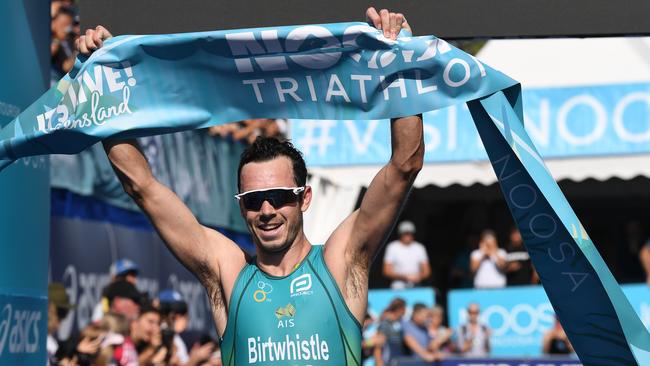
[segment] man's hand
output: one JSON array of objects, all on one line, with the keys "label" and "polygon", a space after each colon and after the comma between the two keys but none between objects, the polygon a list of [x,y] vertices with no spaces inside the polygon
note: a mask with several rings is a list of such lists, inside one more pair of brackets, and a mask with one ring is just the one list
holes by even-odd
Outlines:
[{"label": "man's hand", "polygon": [[406,275],[405,278],[407,281],[413,284],[417,284],[421,282],[422,279],[421,279],[420,275],[416,274],[412,275]]},{"label": "man's hand", "polygon": [[94,29],[87,29],[85,35],[80,36],[76,41],[75,44],[76,49],[82,54],[89,55],[103,45],[103,41],[108,39],[112,37],[112,35],[107,29],[100,25],[99,25]]},{"label": "man's hand", "polygon": [[396,40],[401,29],[405,29],[412,33],[411,27],[406,20],[403,14],[390,12],[386,9],[382,9],[378,12],[374,7],[369,7],[366,12],[367,22],[375,26],[378,30],[382,30],[385,37],[394,40]]}]

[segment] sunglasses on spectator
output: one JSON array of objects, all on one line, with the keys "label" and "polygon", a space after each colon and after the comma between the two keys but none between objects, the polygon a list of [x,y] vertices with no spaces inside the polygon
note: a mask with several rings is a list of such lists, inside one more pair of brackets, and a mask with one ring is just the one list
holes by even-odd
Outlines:
[{"label": "sunglasses on spectator", "polygon": [[235,198],[239,200],[247,210],[259,211],[266,200],[276,209],[288,204],[294,203],[298,201],[300,194],[304,191],[306,187],[302,187],[279,187],[263,189],[253,190],[241,193],[235,195]]}]

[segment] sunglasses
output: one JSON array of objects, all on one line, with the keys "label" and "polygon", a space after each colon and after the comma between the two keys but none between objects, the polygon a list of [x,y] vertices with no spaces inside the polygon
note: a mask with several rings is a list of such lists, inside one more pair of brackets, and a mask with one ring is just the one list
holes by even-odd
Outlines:
[{"label": "sunglasses", "polygon": [[288,204],[297,202],[301,194],[305,189],[307,187],[282,187],[253,190],[237,194],[235,198],[239,200],[247,210],[259,211],[266,200],[276,209]]}]

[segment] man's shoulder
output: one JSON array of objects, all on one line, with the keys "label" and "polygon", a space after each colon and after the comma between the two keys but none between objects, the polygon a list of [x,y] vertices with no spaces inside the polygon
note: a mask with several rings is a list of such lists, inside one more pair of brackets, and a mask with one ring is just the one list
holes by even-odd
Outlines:
[{"label": "man's shoulder", "polygon": [[415,331],[417,331],[418,328],[412,320],[406,320],[408,321],[404,321],[402,325],[403,328],[405,333],[411,333]]},{"label": "man's shoulder", "polygon": [[393,248],[400,245],[401,243],[400,244],[399,240],[394,240],[390,242],[389,242],[386,247],[388,248],[386,249]]},{"label": "man's shoulder", "polygon": [[415,241],[411,244],[415,245],[413,246],[417,248],[420,250],[422,250],[426,251],[426,249],[425,245],[417,241]]},{"label": "man's shoulder", "polygon": [[400,242],[396,240],[389,242],[386,246],[386,253],[391,252],[393,252],[400,249],[399,248]]}]

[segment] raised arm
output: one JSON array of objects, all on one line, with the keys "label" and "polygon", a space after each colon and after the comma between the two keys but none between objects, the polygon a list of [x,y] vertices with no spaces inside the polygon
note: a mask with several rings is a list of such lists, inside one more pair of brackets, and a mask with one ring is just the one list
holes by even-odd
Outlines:
[{"label": "raised arm", "polygon": [[128,141],[104,141],[104,147],[108,157],[116,173],[126,192],[149,218],[165,243],[174,254],[183,264],[200,277],[206,275],[205,270],[214,271],[218,269],[218,265],[215,261],[215,254],[219,246],[227,246],[229,239],[215,231],[200,224],[192,213],[176,194],[157,180],[153,175],[146,159],[140,150],[135,140]]},{"label": "raised arm", "polygon": [[[200,224],[188,208],[172,191],[156,180],[145,157],[134,140],[130,141],[104,141],[104,147],[111,164],[126,192],[147,215],[165,243],[175,256],[205,284],[214,300],[218,301],[224,298],[215,299],[214,295],[221,295],[221,288],[214,284],[220,284],[220,279],[234,283],[235,278],[221,278],[220,272],[236,274],[240,271],[233,267],[243,267],[246,257],[237,245],[221,234]],[[87,30],[84,36],[80,37],[76,45],[81,54],[89,54],[102,46],[104,40],[112,36],[105,28],[99,26],[94,29]]]},{"label": "raised arm", "polygon": [[354,221],[351,227],[347,249],[351,253],[362,256],[364,260],[370,263],[392,228],[411,186],[423,164],[424,149],[422,120],[421,116],[412,116],[391,120],[391,135],[392,155],[390,160],[377,174],[369,186],[358,211],[351,216]]}]

